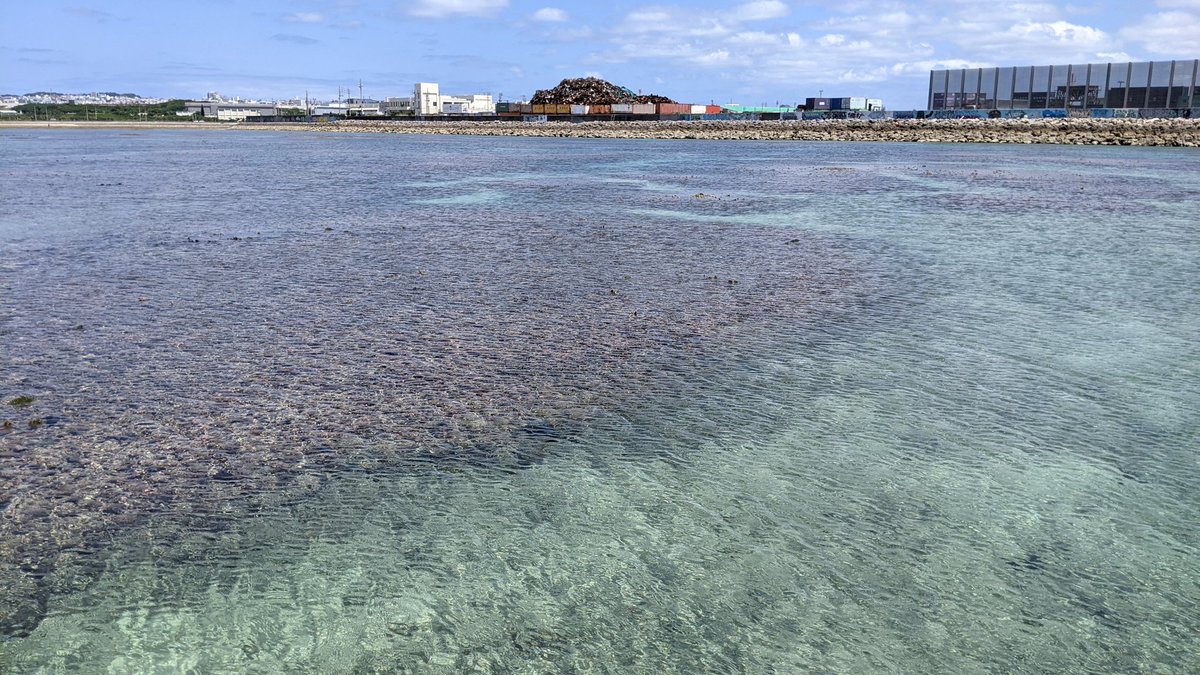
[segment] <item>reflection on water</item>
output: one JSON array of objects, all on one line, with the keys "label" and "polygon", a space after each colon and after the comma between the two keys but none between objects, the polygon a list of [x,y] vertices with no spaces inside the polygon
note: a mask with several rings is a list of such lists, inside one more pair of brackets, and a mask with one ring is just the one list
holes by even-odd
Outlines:
[{"label": "reflection on water", "polygon": [[[1200,648],[1196,548],[1196,235],[1177,214],[1200,185],[1195,158],[1183,152],[1106,149],[382,138],[154,133],[134,140],[102,134],[12,132],[0,137],[22,159],[3,169],[3,277],[4,401],[26,394],[36,401],[0,415],[16,424],[0,437],[4,498],[0,664],[17,672],[164,669],[195,672],[600,671],[1193,671]],[[352,176],[339,170],[346,157],[372,157]]]}]

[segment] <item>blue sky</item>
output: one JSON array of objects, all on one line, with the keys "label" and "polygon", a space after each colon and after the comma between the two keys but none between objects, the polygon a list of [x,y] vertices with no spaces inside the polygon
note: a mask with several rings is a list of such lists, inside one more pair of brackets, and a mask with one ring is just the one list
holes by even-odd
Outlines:
[{"label": "blue sky", "polygon": [[0,93],[128,91],[150,96],[199,97],[214,90],[230,96],[280,98],[305,95],[327,100],[362,81],[366,97],[407,95],[415,81],[438,81],[450,93],[492,93],[514,101],[566,78],[593,74],[634,89],[666,95],[684,102],[791,103],[816,94],[881,97],[893,109],[923,107],[930,68],[1185,58],[1200,58],[1200,0],[1090,1],[902,0],[888,2],[787,0],[606,1],[536,0],[168,0],[6,1],[0,16]]}]

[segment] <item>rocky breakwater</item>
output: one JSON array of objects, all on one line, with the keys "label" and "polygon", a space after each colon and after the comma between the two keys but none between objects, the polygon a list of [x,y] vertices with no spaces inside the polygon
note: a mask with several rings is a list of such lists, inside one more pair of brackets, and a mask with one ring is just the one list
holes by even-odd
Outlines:
[{"label": "rocky breakwater", "polygon": [[498,121],[419,122],[415,121],[348,121],[319,125],[285,125],[273,127],[286,130],[423,134],[597,138],[733,140],[765,140],[994,143],[1200,147],[1200,119],[1039,119],[1035,120],[870,120],[808,121],[713,121],[555,122],[537,123]]}]

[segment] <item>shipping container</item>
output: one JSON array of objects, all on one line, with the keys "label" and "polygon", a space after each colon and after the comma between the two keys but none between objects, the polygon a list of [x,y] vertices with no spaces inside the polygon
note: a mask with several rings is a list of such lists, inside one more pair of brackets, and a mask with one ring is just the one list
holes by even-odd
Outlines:
[{"label": "shipping container", "polygon": [[612,114],[629,114],[633,112],[633,104],[612,104],[611,109]]},{"label": "shipping container", "polygon": [[498,102],[496,105],[496,113],[506,113],[511,112],[510,107],[510,103],[506,102]]},{"label": "shipping container", "polygon": [[722,110],[721,106],[717,105],[706,105],[704,112],[705,114],[710,115],[721,114]]},{"label": "shipping container", "polygon": [[607,104],[602,104],[598,105],[594,105],[588,106],[590,115],[605,115],[612,114],[612,106]]},{"label": "shipping container", "polygon": [[655,104],[632,104],[632,113],[636,115],[655,115]]},{"label": "shipping container", "polygon": [[657,105],[657,113],[660,115],[673,115],[690,114],[691,110],[691,106],[687,104],[665,103]]},{"label": "shipping container", "polygon": [[698,115],[702,115],[707,113],[707,106],[703,105],[690,105],[689,114]]},{"label": "shipping container", "polygon": [[532,113],[535,115],[543,115],[553,111],[547,111],[548,106],[544,104],[532,104]]},{"label": "shipping container", "polygon": [[554,108],[553,113],[561,115],[571,115],[571,104],[557,104],[552,107]]},{"label": "shipping container", "polygon": [[570,105],[570,114],[573,116],[582,116],[588,114],[588,106],[584,105]]}]

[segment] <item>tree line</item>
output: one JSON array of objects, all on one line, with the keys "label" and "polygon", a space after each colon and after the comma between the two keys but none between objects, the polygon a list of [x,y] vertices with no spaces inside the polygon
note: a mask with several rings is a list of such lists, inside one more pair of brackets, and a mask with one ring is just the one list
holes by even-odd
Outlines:
[{"label": "tree line", "polygon": [[183,111],[186,107],[186,101],[178,98],[161,103],[141,105],[129,104],[106,105],[90,104],[48,104],[32,103],[19,105],[14,108],[24,117],[43,119],[74,120],[102,120],[106,121],[129,120],[146,120],[179,119],[176,113]]}]

